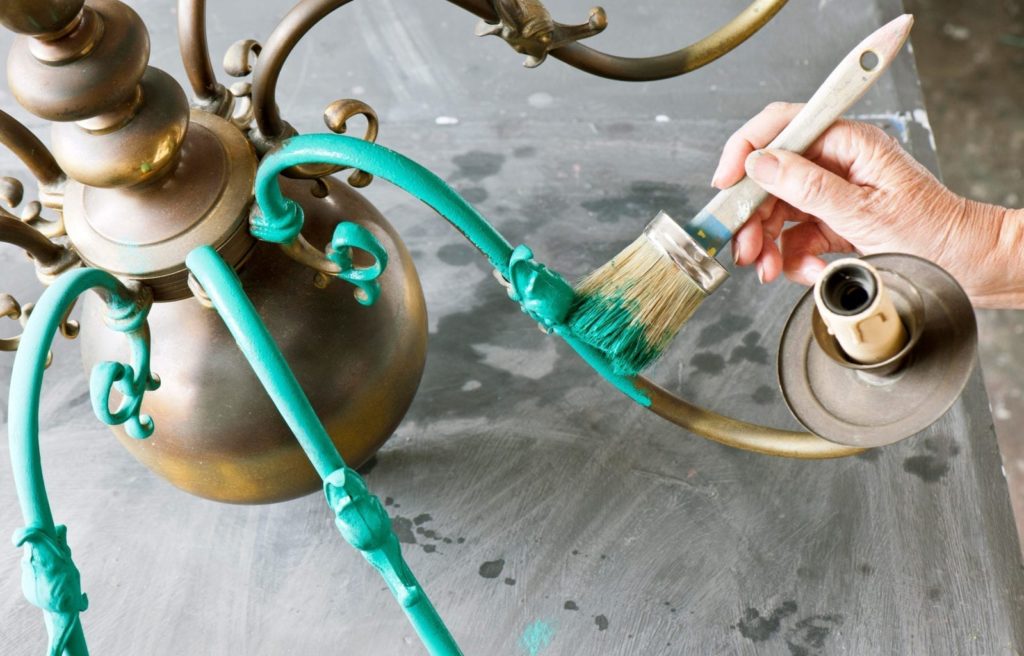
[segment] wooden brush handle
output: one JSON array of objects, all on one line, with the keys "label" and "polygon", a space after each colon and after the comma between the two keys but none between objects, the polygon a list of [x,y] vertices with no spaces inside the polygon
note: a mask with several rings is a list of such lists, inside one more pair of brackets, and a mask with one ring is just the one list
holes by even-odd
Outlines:
[{"label": "wooden brush handle", "polygon": [[[906,14],[886,24],[864,40],[845,57],[796,116],[766,148],[802,153],[813,143],[858,100],[888,67],[900,50],[908,37],[913,23],[913,16]],[[759,185],[745,176],[741,181],[717,194],[704,209],[732,234],[737,231],[769,195]]]}]

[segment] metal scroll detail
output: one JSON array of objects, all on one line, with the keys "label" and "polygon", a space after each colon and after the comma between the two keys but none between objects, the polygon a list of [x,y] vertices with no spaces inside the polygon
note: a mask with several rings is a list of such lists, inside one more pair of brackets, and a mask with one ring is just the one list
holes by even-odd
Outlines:
[{"label": "metal scroll detail", "polygon": [[[131,344],[132,364],[104,363],[100,366],[112,372],[116,366],[125,372],[139,372],[127,378],[146,381],[145,389],[153,389],[155,380],[149,370],[149,333],[146,323],[151,297],[140,289],[131,289],[104,271],[87,268],[65,273],[43,293],[28,323],[14,362],[9,403],[9,439],[14,478],[25,527],[14,534],[15,545],[24,548],[22,579],[23,592],[29,602],[43,610],[50,639],[49,656],[86,656],[88,652],[79,616],[88,606],[88,598],[82,593],[80,575],[71,557],[66,527],[55,524],[46,491],[39,446],[39,411],[44,365],[52,342],[67,313],[81,294],[93,288],[107,304],[109,326],[125,334]],[[115,422],[153,426],[138,411],[138,404],[133,402],[103,419]],[[109,398],[110,388],[94,385],[91,392],[104,398]],[[123,379],[105,374],[101,377],[112,385]]]},{"label": "metal scroll detail", "polygon": [[603,8],[594,6],[590,11],[587,23],[579,25],[567,25],[554,21],[546,7],[538,0],[493,0],[494,9],[498,17],[497,23],[483,20],[476,26],[476,36],[495,35],[501,37],[516,51],[528,55],[523,65],[528,68],[539,66],[550,52],[602,32],[608,26],[607,17]]}]

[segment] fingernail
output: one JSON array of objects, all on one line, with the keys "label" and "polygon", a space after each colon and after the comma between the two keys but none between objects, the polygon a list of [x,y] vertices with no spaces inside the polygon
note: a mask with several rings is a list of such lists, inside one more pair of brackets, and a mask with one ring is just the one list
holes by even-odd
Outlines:
[{"label": "fingernail", "polygon": [[732,252],[734,264],[739,265],[740,251],[737,244],[734,243],[732,246]]},{"label": "fingernail", "polygon": [[778,175],[779,163],[778,159],[774,155],[762,150],[752,152],[746,160],[745,167],[747,174],[756,181],[763,184],[774,184]]},{"label": "fingernail", "polygon": [[759,262],[756,266],[756,270],[757,274],[760,284],[764,285],[764,278],[763,263]]}]

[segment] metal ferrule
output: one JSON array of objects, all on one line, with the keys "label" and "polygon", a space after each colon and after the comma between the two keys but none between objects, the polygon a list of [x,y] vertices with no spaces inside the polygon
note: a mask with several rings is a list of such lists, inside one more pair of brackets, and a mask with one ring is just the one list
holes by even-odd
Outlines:
[{"label": "metal ferrule", "polygon": [[728,277],[728,271],[712,256],[703,248],[677,223],[666,212],[662,211],[648,224],[644,231],[646,237],[665,252],[675,263],[684,272],[707,294],[713,293]]}]

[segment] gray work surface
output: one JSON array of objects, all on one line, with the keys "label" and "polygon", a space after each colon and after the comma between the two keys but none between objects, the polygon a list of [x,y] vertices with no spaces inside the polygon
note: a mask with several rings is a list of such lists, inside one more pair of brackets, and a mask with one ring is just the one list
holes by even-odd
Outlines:
[{"label": "gray work surface", "polygon": [[[467,654],[786,654],[1011,654],[1024,646],[1024,590],[1016,536],[987,402],[977,371],[959,402],[933,428],[899,445],[841,461],[798,462],[736,451],[690,435],[628,401],[589,370],[565,345],[540,333],[494,281],[482,258],[430,210],[379,180],[366,193],[398,227],[417,261],[430,311],[430,353],[419,396],[366,478],[393,515],[409,562]],[[362,97],[381,113],[381,142],[426,164],[462,191],[516,243],[529,243],[542,261],[575,278],[609,259],[661,209],[685,219],[711,197],[710,178],[726,137],[770,100],[805,100],[855,42],[901,11],[898,0],[854,2],[795,0],[765,30],[724,60],[676,80],[641,85],[599,80],[552,60],[532,71],[498,38],[473,39],[474,18],[442,2],[362,1],[331,15],[293,54],[278,95],[284,115],[302,131],[321,130],[320,111],[335,97]],[[91,607],[82,618],[94,654],[420,654],[423,650],[376,572],[340,538],[321,494],[269,507],[232,507],[186,496],[136,463],[92,415],[75,343],[61,343],[47,379],[43,404],[43,456],[56,518],[67,525]],[[781,281],[764,288],[744,269],[700,309],[652,376],[690,399],[744,419],[795,428],[776,387],[777,337],[802,288]],[[641,2],[605,1],[611,26],[592,45],[621,54],[651,54],[675,48],[722,24],[745,1]],[[911,56],[905,53],[852,114],[883,125],[932,169],[936,160]],[[15,656],[44,654],[42,614],[20,596],[18,550],[0,545],[0,653]],[[289,3],[210,2],[210,37],[216,61],[234,39],[265,36]],[[133,2],[151,27],[153,62],[181,79],[172,0]],[[1,288],[27,300],[37,286],[19,252],[0,248]],[[8,534],[22,524],[5,464],[0,475],[0,532]],[[590,4],[563,0],[550,5],[564,22],[581,22]],[[0,398],[5,399],[13,357],[0,354]],[[0,106],[41,129],[4,91]],[[2,154],[0,174],[22,173],[12,156]]]}]

